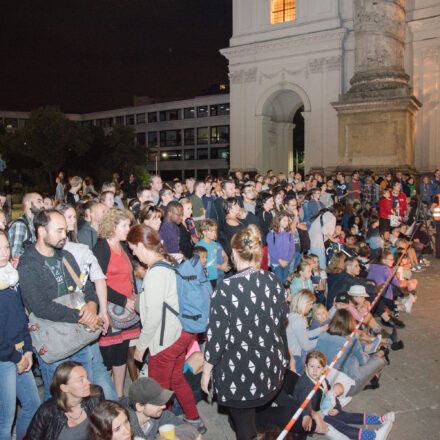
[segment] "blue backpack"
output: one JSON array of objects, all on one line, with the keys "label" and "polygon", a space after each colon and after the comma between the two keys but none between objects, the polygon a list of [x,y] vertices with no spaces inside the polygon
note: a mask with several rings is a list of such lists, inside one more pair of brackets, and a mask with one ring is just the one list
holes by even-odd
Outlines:
[{"label": "blue backpack", "polygon": [[179,313],[164,301],[162,312],[162,325],[160,339],[160,344],[162,347],[165,328],[166,314],[167,310],[177,316],[182,324],[183,330],[189,333],[201,333],[205,332],[208,324],[210,309],[210,303],[212,292],[212,287],[210,282],[207,278],[202,264],[198,255],[194,255],[191,259],[186,260],[179,265],[173,266],[162,261],[156,263],[150,268],[157,267],[165,267],[175,272],[176,276],[176,282],[179,306]]}]

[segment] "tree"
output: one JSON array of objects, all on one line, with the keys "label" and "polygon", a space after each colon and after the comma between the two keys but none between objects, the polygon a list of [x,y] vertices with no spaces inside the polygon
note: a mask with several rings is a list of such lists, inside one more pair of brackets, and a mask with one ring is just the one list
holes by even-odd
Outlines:
[{"label": "tree", "polygon": [[113,171],[118,171],[123,176],[128,176],[129,173],[135,172],[136,169],[146,163],[146,145],[136,144],[134,130],[130,127],[117,124],[113,128],[112,132],[108,136],[109,151],[108,154],[108,167]]},{"label": "tree", "polygon": [[54,178],[57,171],[65,166],[67,160],[70,154],[83,156],[87,153],[91,139],[90,134],[87,128],[67,119],[63,113],[56,107],[46,106],[37,109],[31,112],[24,131],[26,152],[28,156],[40,163],[43,169],[47,174],[52,187],[54,184]]}]

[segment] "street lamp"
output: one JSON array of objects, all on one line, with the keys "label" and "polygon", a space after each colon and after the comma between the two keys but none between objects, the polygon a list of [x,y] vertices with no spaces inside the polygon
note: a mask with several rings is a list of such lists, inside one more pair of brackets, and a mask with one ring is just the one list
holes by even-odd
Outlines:
[{"label": "street lamp", "polygon": [[[158,175],[158,163],[160,159],[161,156],[163,159],[167,159],[168,158],[168,154],[167,152],[163,152],[161,155],[158,150],[156,153],[155,151],[155,174]],[[158,147],[157,145],[156,147]]]}]

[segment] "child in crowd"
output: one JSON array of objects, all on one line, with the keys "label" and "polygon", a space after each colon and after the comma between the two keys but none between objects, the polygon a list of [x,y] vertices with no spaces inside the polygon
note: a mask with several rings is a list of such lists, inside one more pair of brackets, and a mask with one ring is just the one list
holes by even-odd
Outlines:
[{"label": "child in crowd", "polygon": [[399,298],[397,305],[398,311],[403,311],[407,313],[411,313],[413,304],[416,300],[416,290],[418,283],[417,279],[412,279],[411,265],[409,261],[409,257],[405,254],[402,258],[402,254],[406,251],[400,247],[396,252],[395,257],[395,262],[400,261],[396,274],[397,278],[402,282],[405,287],[401,289],[403,296]]},{"label": "child in crowd", "polygon": [[303,259],[299,264],[297,268],[288,278],[287,282],[291,281],[290,282],[290,293],[293,298],[297,292],[303,289],[308,289],[313,291],[313,285],[311,279],[312,271],[310,261]]},{"label": "child in crowd", "polygon": [[315,304],[313,307],[312,314],[312,318],[309,329],[313,330],[319,327],[326,325],[331,321],[328,317],[328,312],[324,304]]},{"label": "child in crowd", "polygon": [[334,235],[335,241],[342,244],[344,243],[345,233],[343,232],[342,225],[340,222],[337,222],[335,228]]},{"label": "child in crowd", "polygon": [[[207,249],[207,261],[205,266],[208,273],[208,279],[211,283],[212,287],[215,288],[218,277],[218,271],[219,267],[223,272],[227,272],[231,269],[228,264],[228,257],[222,248],[221,250],[217,241],[217,225],[215,221],[211,219],[206,219],[201,221],[198,228],[199,239],[198,245]],[[218,252],[222,252],[223,264],[218,265]]]},{"label": "child in crowd", "polygon": [[[351,413],[343,411],[337,396],[344,392],[339,383],[334,385],[336,389],[326,400],[326,395],[331,391],[330,384],[325,378],[322,383],[303,412],[301,418],[309,417],[306,422],[312,423],[312,418],[318,417],[333,428],[326,434],[328,438],[333,439],[340,438],[341,433],[353,440],[385,440],[392,428],[395,418],[395,412],[390,412],[379,416],[362,413]],[[307,355],[304,371],[294,389],[293,396],[298,405],[302,403],[316,384],[325,370],[327,361],[326,357],[322,352],[314,351]],[[354,427],[349,425],[379,425],[380,429],[374,430]]]},{"label": "child in crowd", "polygon": [[283,210],[277,211],[273,219],[268,233],[266,238],[271,269],[283,284],[286,282],[289,273],[288,271],[289,265],[295,253],[295,242],[292,232],[289,227],[289,216],[287,212]]},{"label": "child in crowd", "polygon": [[290,305],[290,313],[288,316],[288,324],[286,330],[289,352],[295,358],[296,372],[302,374],[305,354],[316,347],[317,341],[316,337],[322,332],[327,330],[328,325],[321,326],[313,330],[307,330],[307,317],[312,308],[315,298],[313,291],[306,289],[302,289],[294,296]]},{"label": "child in crowd", "polygon": [[207,248],[200,245],[194,247],[193,254],[197,254],[199,257],[203,267],[206,275],[208,279],[208,272],[206,268],[207,261],[208,257],[208,252]]},{"label": "child in crowd", "polygon": [[312,270],[312,274],[311,278],[317,303],[326,304],[326,297],[325,295],[327,287],[327,275],[326,271],[321,269],[319,265],[319,257],[314,254],[309,254],[307,257],[311,263]]}]

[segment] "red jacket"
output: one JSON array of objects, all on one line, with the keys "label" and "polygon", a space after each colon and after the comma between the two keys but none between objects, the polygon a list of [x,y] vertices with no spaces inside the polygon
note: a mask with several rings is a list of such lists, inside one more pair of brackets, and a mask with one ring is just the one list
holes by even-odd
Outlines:
[{"label": "red jacket", "polygon": [[392,198],[388,199],[389,198],[382,197],[379,202],[379,214],[380,218],[388,219],[389,215],[391,215],[392,212],[393,200]]},{"label": "red jacket", "polygon": [[407,211],[407,198],[405,194],[406,193],[400,192],[398,195],[398,203],[399,207],[398,212],[399,210],[398,215],[402,217],[406,215]]}]

